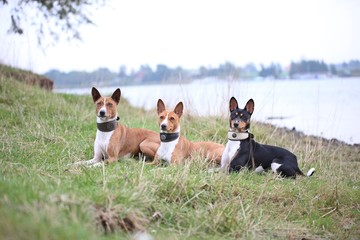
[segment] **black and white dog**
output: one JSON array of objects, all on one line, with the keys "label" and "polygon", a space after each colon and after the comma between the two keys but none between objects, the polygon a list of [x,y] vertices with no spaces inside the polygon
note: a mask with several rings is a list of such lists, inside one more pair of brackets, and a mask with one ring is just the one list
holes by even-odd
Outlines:
[{"label": "black and white dog", "polygon": [[[261,144],[255,142],[253,134],[249,132],[251,116],[254,110],[254,102],[251,98],[245,105],[244,109],[239,108],[237,101],[233,96],[229,101],[230,119],[230,129],[228,133],[228,141],[221,160],[221,168],[227,169],[231,172],[238,172],[243,168],[254,169],[257,173],[271,168],[274,173],[277,173],[284,177],[288,177],[295,178],[297,174],[304,175],[298,166],[297,157],[292,153],[286,149],[274,146]],[[314,173],[315,169],[311,167],[306,176],[310,176]]]}]

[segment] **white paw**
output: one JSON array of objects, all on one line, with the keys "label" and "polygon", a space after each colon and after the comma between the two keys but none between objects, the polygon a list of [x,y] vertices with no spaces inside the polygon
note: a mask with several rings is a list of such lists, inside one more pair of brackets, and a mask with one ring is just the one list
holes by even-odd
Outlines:
[{"label": "white paw", "polygon": [[94,167],[102,167],[103,165],[104,163],[105,165],[104,161],[100,161],[102,162],[97,162],[93,164],[87,166],[91,168]]},{"label": "white paw", "polygon": [[271,163],[271,168],[273,172],[273,173],[277,173],[277,169],[283,164],[273,163],[275,162]]},{"label": "white paw", "polygon": [[255,172],[260,174],[260,173],[264,172],[264,168],[261,166],[260,166],[256,168],[255,171]]}]

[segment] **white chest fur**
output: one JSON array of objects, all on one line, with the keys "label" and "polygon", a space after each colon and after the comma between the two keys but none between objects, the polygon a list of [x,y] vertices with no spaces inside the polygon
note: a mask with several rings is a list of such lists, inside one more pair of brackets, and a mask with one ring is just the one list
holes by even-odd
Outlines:
[{"label": "white chest fur", "polygon": [[240,147],[240,141],[231,141],[229,140],[226,145],[225,149],[222,156],[221,163],[221,168],[227,168],[230,164],[230,163],[236,152]]},{"label": "white chest fur", "polygon": [[159,159],[166,161],[170,164],[172,155],[174,151],[175,147],[179,140],[179,138],[176,139],[176,140],[169,142],[161,142],[159,147],[157,151],[157,155]]},{"label": "white chest fur", "polygon": [[105,160],[108,156],[107,155],[107,150],[110,140],[111,137],[114,131],[106,132],[104,132],[97,130],[96,137],[94,145],[94,151],[97,152],[101,153],[105,158]]}]

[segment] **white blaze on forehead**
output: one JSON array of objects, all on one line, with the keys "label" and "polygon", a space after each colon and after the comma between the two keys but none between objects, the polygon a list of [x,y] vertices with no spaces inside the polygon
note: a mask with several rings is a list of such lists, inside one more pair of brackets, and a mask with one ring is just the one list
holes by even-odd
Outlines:
[{"label": "white blaze on forehead", "polygon": [[99,113],[101,110],[105,111],[105,115],[107,113],[106,108],[106,98],[104,98],[104,101],[103,106],[99,109]]},{"label": "white blaze on forehead", "polygon": [[163,124],[167,126],[168,124],[168,113],[165,118],[160,124],[160,129],[161,131],[161,127]]}]

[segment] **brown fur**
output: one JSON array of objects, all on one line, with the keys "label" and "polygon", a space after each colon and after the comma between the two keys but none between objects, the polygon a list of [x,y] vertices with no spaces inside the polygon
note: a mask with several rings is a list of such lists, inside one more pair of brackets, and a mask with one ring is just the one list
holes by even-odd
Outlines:
[{"label": "brown fur", "polygon": [[[222,154],[224,150],[224,145],[212,142],[192,142],[185,138],[184,136],[180,135],[179,140],[172,154],[170,162],[176,164],[183,163],[184,160],[191,158],[192,155],[199,155],[203,158],[215,163],[220,164]],[[173,111],[167,111],[164,102],[159,98],[157,105],[158,118],[158,122],[159,128],[164,119],[168,118],[166,133],[173,133],[177,130],[180,125],[180,119],[183,113],[183,103],[181,102],[178,103]],[[153,164],[158,164],[159,162],[158,155],[156,154],[154,159]]]},{"label": "brown fur", "polygon": [[[119,158],[123,157],[127,155],[136,156],[140,153],[144,154],[148,158],[153,159],[158,148],[160,143],[159,135],[155,132],[150,130],[138,128],[129,128],[123,125],[119,124],[115,130],[110,139],[109,144],[107,150],[108,158],[104,161],[110,162],[114,162]],[[117,113],[117,107],[120,101],[121,92],[118,88],[111,97],[102,97],[96,88],[92,88],[92,94],[97,114],[104,104],[105,104],[109,119],[116,117]]]}]

